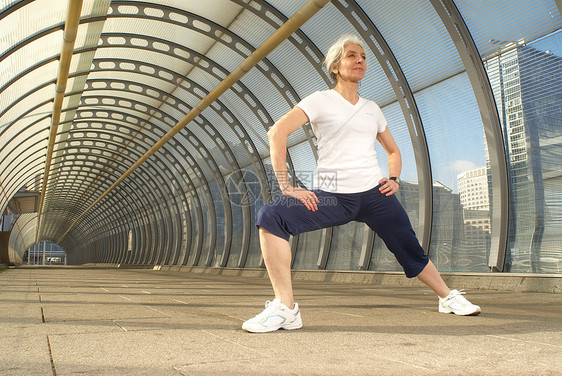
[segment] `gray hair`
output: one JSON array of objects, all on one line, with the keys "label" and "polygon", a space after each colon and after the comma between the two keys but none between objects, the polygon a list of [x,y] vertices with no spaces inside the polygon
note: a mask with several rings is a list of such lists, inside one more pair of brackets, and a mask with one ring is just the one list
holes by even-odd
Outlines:
[{"label": "gray hair", "polygon": [[366,49],[365,44],[357,36],[353,35],[343,35],[330,47],[325,57],[324,66],[328,73],[330,77],[333,81],[337,82],[337,75],[331,70],[338,65],[340,61],[344,51],[345,47],[350,44],[356,44],[360,46],[365,52]]}]

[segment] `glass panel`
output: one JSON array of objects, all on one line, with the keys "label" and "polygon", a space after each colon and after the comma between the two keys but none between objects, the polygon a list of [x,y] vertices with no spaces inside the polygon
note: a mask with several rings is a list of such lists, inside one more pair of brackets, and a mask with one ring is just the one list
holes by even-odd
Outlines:
[{"label": "glass panel", "polygon": [[8,128],[4,128],[5,132],[0,136],[0,149],[3,149],[0,153],[0,160],[6,159],[6,155],[11,153],[20,146],[24,139],[36,134],[40,136],[46,135],[48,138],[48,131],[50,123],[50,119],[48,116],[49,107],[52,108],[52,104],[47,104],[39,108],[31,114],[27,116],[17,123],[17,126],[13,125]]},{"label": "glass panel", "polygon": [[19,0],[3,0],[1,1],[0,2],[0,13],[6,10],[11,6],[19,2]]},{"label": "glass panel", "polygon": [[[268,127],[273,124],[267,124],[262,120],[256,117],[253,111],[241,100],[239,96],[234,94],[234,90],[229,90],[220,97],[221,102],[228,107],[241,123],[243,127],[249,134],[257,150],[260,155],[269,154],[269,143],[266,131],[266,126]],[[231,142],[236,143],[235,139],[228,136],[233,131],[228,131],[224,136]]]},{"label": "glass panel", "polygon": [[[291,43],[286,41],[268,55],[267,59],[272,62],[293,87],[302,98],[318,90],[324,90],[328,89],[326,83],[311,64],[307,58]],[[294,68],[299,66],[299,70]]]},{"label": "glass panel", "polygon": [[500,0],[490,1],[468,0],[459,0],[455,2],[463,17],[481,54],[486,55],[494,52],[499,44],[522,40],[529,42],[549,33],[562,27],[562,21],[555,0]]},{"label": "glass panel", "polygon": [[[28,73],[14,82],[4,89],[0,95],[0,110],[3,111],[17,100],[26,97],[21,103],[29,98],[28,92],[32,90],[37,90],[38,86],[43,85],[48,82],[53,82],[39,91],[44,91],[45,100],[50,97],[54,96],[55,81],[58,67],[58,62],[54,61],[34,70]],[[2,124],[5,124],[20,114],[22,111],[15,111],[13,106],[7,113],[2,116]],[[41,101],[38,99],[33,101],[36,104]],[[26,105],[25,109],[27,110],[32,106]],[[15,77],[11,76],[9,82]]]},{"label": "glass panel", "polygon": [[[0,20],[0,35],[3,35],[0,39],[0,51],[5,51],[30,36],[43,30],[64,22],[66,14],[67,0],[37,0],[21,8]],[[62,38],[58,38],[58,46],[62,42]],[[25,27],[19,27],[15,25],[25,25]],[[36,50],[42,50],[39,46]]]},{"label": "glass panel", "polygon": [[[213,197],[215,207],[215,211],[217,220],[217,225],[216,242],[215,249],[209,249],[212,255],[212,261],[211,266],[218,266],[221,258],[224,251],[225,235],[225,221],[224,208],[220,192],[219,191],[222,187],[219,188],[215,181],[210,181],[209,184]],[[207,232],[205,236],[212,236],[211,232]],[[205,262],[205,260],[200,260],[200,265],[202,265],[201,261]]]},{"label": "glass panel", "polygon": [[[50,58],[60,53],[61,47],[61,42],[63,38],[63,31],[57,31],[43,37],[16,50],[0,62],[0,86],[4,85],[12,78],[21,72],[34,65],[38,62],[48,58]],[[51,79],[56,79],[56,74],[53,78]]]},{"label": "glass panel", "polygon": [[[417,91],[431,84],[463,70],[462,64],[456,53],[454,46],[443,24],[429,1],[421,0],[409,0],[406,5],[402,2],[390,0],[383,0],[379,1],[360,1],[361,5],[383,36],[392,50],[403,70],[413,91]],[[394,94],[390,97],[394,99]]]},{"label": "glass panel", "polygon": [[[434,217],[429,254],[440,271],[458,271],[481,272],[488,270],[487,265],[490,246],[490,206],[483,203],[489,200],[487,190],[473,181],[462,186],[462,192],[458,182],[486,165],[486,149],[481,118],[466,74],[460,74],[415,94],[426,133],[429,149],[433,177]],[[473,203],[480,204],[476,208]]]},{"label": "glass panel", "polygon": [[197,242],[201,235],[202,230],[199,226],[203,224],[197,219],[197,206],[195,197],[191,196],[189,199],[190,219],[191,227],[191,237],[187,239],[187,247],[186,251],[188,252],[186,261],[183,265],[192,266],[194,258],[197,251]]},{"label": "glass panel", "polygon": [[[316,161],[307,140],[290,148],[289,152],[293,161],[295,172],[296,186],[304,187],[308,189],[312,188],[314,175],[316,170]],[[318,256],[320,251],[320,244],[322,237],[322,230],[318,230],[312,232],[299,234],[298,245],[293,264],[293,268],[298,269],[317,269]]]},{"label": "glass panel", "polygon": [[[251,204],[250,209],[251,216],[250,227],[251,234],[250,235],[250,243],[247,257],[245,267],[259,267],[259,263],[261,259],[261,251],[259,243],[259,236],[256,224],[258,211],[264,204],[257,175],[256,177],[255,172],[250,168],[244,168],[243,172],[247,178],[246,181],[247,187],[250,197],[255,198],[255,201]],[[236,266],[238,261],[231,258],[229,261],[229,265]],[[252,176],[255,176],[255,181],[251,179]]]},{"label": "glass panel", "polygon": [[499,51],[498,55],[483,60],[494,92],[505,140],[510,178],[510,228],[506,261],[506,271],[529,273],[561,273],[562,245],[562,234],[560,230],[562,221],[562,201],[561,197],[562,175],[562,111],[560,105],[562,98],[562,32],[557,32],[527,45],[513,45]]},{"label": "glass panel", "polygon": [[298,245],[293,264],[293,269],[310,270],[318,269],[318,260],[322,235],[322,230],[315,231],[299,234]]},{"label": "glass panel", "polygon": [[311,149],[309,141],[304,142],[289,148],[289,153],[293,163],[295,171],[296,186],[303,187],[309,189],[313,189],[313,178],[316,173],[316,161]]},{"label": "glass panel", "polygon": [[330,252],[326,269],[331,270],[358,270],[361,253],[361,246],[363,242],[363,237],[365,224],[356,222],[351,222],[341,226],[334,227],[330,247]]},{"label": "glass panel", "polygon": [[[292,108],[300,100],[297,98],[291,98],[287,99],[283,97],[280,91],[262,74],[256,69],[252,69],[242,79],[243,82],[250,91],[252,91],[257,98],[269,113],[273,120],[276,121]],[[306,139],[304,131],[300,128],[288,137],[288,145],[292,145],[301,142]],[[268,127],[274,124],[267,124]]]}]

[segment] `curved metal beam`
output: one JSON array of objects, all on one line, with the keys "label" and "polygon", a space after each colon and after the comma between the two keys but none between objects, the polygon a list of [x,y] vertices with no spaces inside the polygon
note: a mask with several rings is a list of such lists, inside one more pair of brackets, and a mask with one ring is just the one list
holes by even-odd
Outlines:
[{"label": "curved metal beam", "polygon": [[[200,129],[206,133],[208,137],[215,142],[216,146],[222,153],[224,162],[229,165],[231,172],[229,175],[234,177],[236,185],[241,188],[243,197],[248,197],[247,184],[241,172],[241,168],[227,141],[223,137],[221,133],[211,122],[200,116],[202,123]],[[233,133],[238,139],[242,146],[249,142],[250,147],[243,148],[249,156],[254,168],[254,169],[263,168],[262,164],[257,165],[253,164],[257,150],[251,138],[249,137],[240,123],[236,121],[236,116],[218,99],[213,106],[213,108],[226,124],[234,127]],[[242,241],[241,250],[237,266],[242,267],[247,254],[250,241],[250,216],[249,205],[243,204],[241,208],[243,215]],[[160,113],[161,117],[158,120],[165,123],[167,119],[173,119],[168,115],[159,109],[146,104],[141,104],[145,107],[153,114]],[[193,82],[190,82],[192,86],[187,91],[200,99],[203,97],[200,93],[206,93],[205,89]],[[179,99],[174,97],[169,97],[175,99],[174,104],[167,104],[180,111],[180,104],[188,106]],[[226,249],[221,258],[220,266],[226,266],[229,255]],[[107,96],[99,97],[83,97],[84,102],[90,98],[95,99],[97,103],[102,104],[102,100],[108,98]],[[132,105],[142,103],[132,99],[123,99]],[[125,109],[129,109],[119,104],[112,105]],[[91,86],[97,86],[93,84],[99,80],[89,82]],[[266,180],[261,186],[269,184]],[[189,132],[192,136],[199,138],[194,134]],[[108,97],[118,100],[118,97]],[[266,176],[265,169],[262,176]],[[225,186],[226,192],[230,190]],[[117,81],[125,84],[125,81]],[[105,89],[114,90],[110,87]],[[85,92],[91,90],[86,88]],[[163,91],[161,95],[166,95]]]},{"label": "curved metal beam", "polygon": [[[93,110],[84,109],[77,112],[77,119],[76,124],[81,122],[85,119],[81,116],[82,112],[88,113],[91,112],[95,114],[96,112],[105,113],[109,119],[112,113],[119,113],[116,111],[108,111],[99,109]],[[204,178],[203,170],[199,167],[198,163],[193,157],[187,160],[192,170],[196,172],[196,175],[202,179]],[[154,134],[155,137],[145,142],[146,145],[143,145],[142,149],[146,149],[152,145],[158,140],[158,136]],[[209,196],[211,191],[211,190],[207,182],[203,183],[202,180],[200,185]],[[185,139],[188,143],[192,144],[196,151],[200,146],[194,145],[193,142],[188,140],[188,137],[192,135],[190,131]],[[175,148],[183,150],[185,154],[191,155],[183,145],[179,144]],[[213,200],[208,200],[207,205],[211,208],[214,214],[214,205]],[[72,132],[88,132],[88,129],[77,129]],[[182,165],[183,160],[178,159],[174,156],[177,159],[175,165]],[[118,124],[116,121],[103,120],[107,123]],[[126,113],[122,113],[122,114],[132,118],[136,116]],[[162,160],[161,162],[161,166],[167,166],[166,161]],[[188,171],[184,171],[187,177],[189,177]],[[135,128],[129,127],[131,133]],[[208,160],[208,158],[203,157],[204,162]],[[207,154],[210,155],[209,151],[205,148],[207,150]],[[159,160],[159,156],[154,157]],[[93,118],[101,118],[95,116]],[[143,119],[139,119],[137,123]],[[129,128],[126,126],[121,126],[122,127]],[[212,171],[214,169],[208,168]],[[166,197],[163,194],[162,197]],[[195,162],[197,166],[194,165]],[[147,135],[143,135],[143,137]],[[193,186],[194,190],[195,186]]]},{"label": "curved metal beam", "polygon": [[[187,173],[187,171],[183,171],[186,173],[184,178],[188,179],[188,185],[192,185],[191,186],[190,190],[195,190],[195,186],[191,183],[191,179]],[[112,142],[110,141],[101,139],[97,140],[98,139],[92,139],[92,142],[98,141],[103,142],[106,144]],[[202,175],[201,169],[195,166],[191,165],[190,166],[191,169],[200,171],[198,175]],[[85,129],[77,129],[72,132],[92,132]],[[81,116],[80,111],[77,113],[78,119],[78,123],[84,120]],[[151,145],[154,141],[148,140],[145,147],[143,144],[143,149]],[[161,160],[161,165],[166,165],[166,160]],[[168,197],[168,195],[161,193],[160,197]],[[154,173],[158,174],[158,168],[156,168]],[[189,158],[188,161],[196,161],[192,158]],[[75,141],[81,141],[85,139],[81,138]],[[81,110],[87,112],[91,112],[91,110]],[[79,148],[79,146],[72,146],[72,148]],[[156,155],[156,159],[160,160],[160,157]],[[178,162],[174,164],[179,164],[180,160],[176,160]],[[210,191],[208,188],[204,191]],[[133,150],[135,151],[138,149],[134,148]],[[135,160],[131,159],[131,163]],[[125,165],[122,166],[126,169]],[[101,130],[95,130],[99,132]],[[131,128],[131,132],[132,130],[134,128]],[[177,171],[180,173],[182,171]],[[165,180],[164,177],[161,178]],[[184,148],[179,146],[177,147]],[[118,176],[113,177],[117,178]],[[158,200],[153,201],[157,202]],[[157,137],[154,138],[157,139]]]},{"label": "curved metal beam", "polygon": [[[174,155],[175,163],[172,163],[176,166],[183,166],[183,162],[187,161],[190,165],[191,170],[192,169],[197,171],[198,167],[193,166],[194,161],[192,157],[187,159],[184,157]],[[176,171],[183,176],[186,183],[190,191],[195,192],[195,186],[187,170],[184,169],[183,171]],[[104,123],[114,124],[120,128],[127,128],[129,134],[138,129],[131,126],[119,124],[114,121],[107,122],[107,119]],[[159,137],[155,135],[154,139],[150,139],[143,142],[142,149],[148,148]],[[183,150],[183,146],[179,143],[172,151],[174,152],[179,149]],[[70,144],[79,143],[85,139],[81,137],[81,138],[70,142]],[[90,141],[94,142],[99,141],[105,144],[109,141],[101,139],[99,140],[93,139]],[[79,123],[83,122],[84,120],[81,115],[81,111],[79,111],[77,115],[81,120]],[[88,129],[78,129],[77,132],[86,132]],[[90,112],[92,111],[84,108],[83,112]],[[160,161],[163,165],[167,164],[165,160]],[[196,219],[201,218],[201,214],[197,214]],[[138,150],[139,143],[136,141],[137,148],[134,150]],[[79,147],[79,145],[71,145],[74,147]],[[161,158],[157,155],[156,158],[158,160]],[[186,150],[183,152],[184,156],[187,152]],[[129,114],[123,113],[124,116]],[[194,197],[199,200],[198,196]],[[185,196],[185,200],[189,197]],[[196,206],[200,208],[200,205],[196,205]],[[184,202],[184,199],[179,201]],[[198,220],[199,224],[202,221]],[[144,133],[143,135],[145,138],[146,136]],[[130,102],[132,100],[126,100]],[[199,175],[203,175],[200,172]],[[197,210],[196,213],[200,213]],[[190,231],[192,229],[186,229]]]},{"label": "curved metal beam", "polygon": [[[111,142],[107,140],[100,140],[99,141],[104,142],[104,145],[106,145]],[[80,148],[78,145],[74,145],[71,147],[78,150]],[[165,196],[162,191],[161,196],[161,197],[165,197]],[[158,174],[158,169],[155,169],[155,173]],[[110,156],[105,156],[104,154],[104,158],[110,158]],[[97,140],[96,139],[92,140],[94,142],[99,140]],[[79,142],[82,140],[75,140]],[[96,157],[98,156],[96,155],[92,155]],[[86,176],[91,176],[91,174],[90,174]],[[132,159],[131,162],[135,160],[133,159]],[[124,166],[125,168],[126,170],[126,166]],[[123,157],[120,158],[123,159]],[[163,177],[162,177],[163,179],[165,178]],[[73,184],[72,182],[71,184]]]},{"label": "curved metal beam", "polygon": [[[201,168],[195,165],[196,162],[194,158],[190,157],[185,158],[185,155],[189,155],[188,151],[179,143],[176,148],[182,150],[184,156],[182,160],[178,160],[173,164],[183,166],[183,162],[188,161],[190,169],[197,172],[196,177],[200,177],[197,179],[203,179],[203,174]],[[191,192],[196,192],[195,185],[191,182],[191,178],[188,171],[184,170],[183,172],[177,171],[186,179]],[[146,149],[158,139],[155,134],[154,140],[149,140],[144,143],[147,144],[142,146],[142,149]],[[207,195],[210,194],[210,189],[205,184],[201,184],[205,192],[205,200],[207,200]],[[197,208],[196,213],[198,213],[197,218],[201,218],[200,204],[196,204]],[[73,132],[87,132],[87,129],[78,129]],[[83,119],[81,116],[81,110],[77,113],[78,119]],[[161,164],[162,166],[166,165],[166,162],[162,159]],[[198,252],[200,252],[200,245],[198,242],[197,247]],[[160,156],[155,156],[156,160],[160,160]],[[154,172],[158,174],[158,166]],[[82,110],[85,112],[91,112],[91,110]],[[198,195],[196,195],[197,203],[199,199]],[[107,140],[98,140],[107,143]],[[166,197],[166,195],[161,194],[161,197]],[[119,125],[123,128],[128,126]],[[84,138],[81,138],[77,140],[78,142]],[[130,131],[134,130],[131,126]],[[213,202],[211,200],[207,202]],[[134,150],[139,150],[135,148]],[[131,163],[135,160],[133,159]]]},{"label": "curved metal beam", "polygon": [[[145,192],[141,195],[140,195],[127,206],[135,206],[138,202],[142,202],[143,206],[148,210],[161,210],[160,206],[156,205],[148,205],[148,202],[155,200],[158,196],[153,193],[150,189],[146,189],[146,184],[138,184],[135,182],[131,182],[131,189],[126,184],[123,189],[130,192],[124,195],[123,199],[118,201],[126,200],[126,201],[135,196],[140,192]],[[56,227],[59,218],[63,218],[61,222],[66,222],[69,215],[74,215],[74,213],[66,209],[66,205],[60,208],[55,207],[50,210],[49,213],[53,218],[50,222],[50,227]],[[114,209],[115,205],[108,205],[108,207],[103,209],[104,213],[111,213]],[[148,181],[151,177],[147,176],[146,178],[140,177],[141,182],[144,180]],[[144,197],[152,197],[149,201],[143,200]],[[87,177],[92,176],[85,173],[81,176]],[[84,155],[78,152],[77,151],[74,155]],[[95,216],[98,220],[104,216]],[[138,210],[142,211],[140,205]],[[74,182],[70,182],[70,184],[75,184]],[[48,228],[46,231],[48,237]],[[57,212],[62,213],[60,216]],[[60,184],[56,186],[60,187]],[[124,217],[130,217],[129,215]],[[65,190],[69,191],[70,189]]]},{"label": "curved metal beam", "polygon": [[[260,105],[259,101],[255,100],[253,102],[248,102],[248,99],[246,97],[247,91],[245,94],[246,89],[245,89],[243,84],[237,82],[234,86],[234,91],[241,99],[247,103],[254,112],[258,118],[266,120],[264,123],[264,124],[272,122],[266,111],[264,109],[256,108],[255,107]],[[99,48],[107,47],[111,47],[111,44],[107,43],[111,37],[107,36],[101,38],[105,40]],[[205,61],[206,58],[198,55],[195,52],[190,50],[188,55],[194,58],[198,56],[203,60],[200,61]],[[254,155],[252,159],[254,162],[258,161],[261,165],[261,159]],[[244,134],[246,130],[242,127],[239,127],[236,131],[242,130]],[[223,69],[219,69],[219,72],[226,74],[226,70]],[[268,194],[269,190],[262,190],[262,194]],[[293,170],[291,162],[289,158],[289,163],[291,166],[291,170]],[[213,70],[209,73],[215,74],[216,71]],[[265,178],[259,181],[268,181]],[[45,64],[48,59],[40,64]],[[268,119],[264,119],[264,116],[267,116]],[[194,59],[195,63],[197,63],[197,59]],[[157,41],[153,41],[150,43],[154,43]],[[76,75],[80,75],[84,73],[80,73]],[[132,38],[130,35],[127,37]],[[82,52],[81,50],[76,53]],[[158,43],[166,42],[162,41]],[[250,92],[250,96],[254,96],[251,94]],[[268,201],[265,198],[264,201]],[[242,263],[242,257],[240,261]],[[142,37],[141,35],[137,37]],[[175,50],[174,48],[170,50]],[[221,77],[216,77],[219,79]],[[152,44],[149,45],[153,46]]]},{"label": "curved metal beam", "polygon": [[71,225],[61,238],[63,238],[79,220],[82,217],[95,206],[133,172],[137,168],[141,165],[161,147],[178,133],[214,101],[242,77],[261,60],[324,6],[330,1],[327,0],[309,0],[303,7],[271,36],[247,58],[230,74],[202,100],[159,141],[136,162],[105,192],[92,203]]},{"label": "curved metal beam", "polygon": [[[113,11],[108,17],[126,17],[143,18],[161,21],[187,28],[207,36],[224,45],[245,58],[249,56],[254,49],[251,45],[228,29],[196,14],[191,13],[184,10],[167,6],[160,4],[146,3],[142,3],[134,1],[116,1],[111,4]],[[296,91],[289,83],[275,66],[268,61],[264,55],[263,61],[257,67],[269,80],[290,105],[294,105],[298,102],[299,97]],[[316,150],[314,147],[313,140],[314,136],[310,126],[306,125],[303,130],[315,156],[317,159]],[[121,13],[119,9],[119,4],[135,7],[139,10],[133,14],[129,13]],[[312,49],[309,53],[304,46],[299,46],[297,42],[297,48],[306,52],[306,56],[316,62],[314,66],[318,65],[318,57],[310,54],[317,50]],[[185,23],[171,17],[170,13],[180,14],[186,18]],[[283,17],[279,21],[286,23],[288,19],[275,10],[275,13]],[[195,26],[194,21],[204,24],[208,29]],[[158,9],[160,14],[154,14],[155,12],[146,11],[147,8],[152,9]],[[289,33],[288,39],[294,40]],[[324,0],[315,0],[320,4]],[[270,5],[267,10],[274,10]],[[241,5],[246,9],[249,5]],[[276,28],[280,24],[275,24]],[[295,32],[300,31],[295,28]],[[261,65],[265,65],[265,70]],[[301,9],[305,9],[304,5]]]}]

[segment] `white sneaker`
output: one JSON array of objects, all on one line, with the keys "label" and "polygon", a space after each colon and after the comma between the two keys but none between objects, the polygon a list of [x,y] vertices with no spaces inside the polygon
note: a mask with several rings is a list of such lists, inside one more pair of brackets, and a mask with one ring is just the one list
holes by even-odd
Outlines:
[{"label": "white sneaker", "polygon": [[475,305],[470,302],[463,296],[465,293],[464,291],[453,290],[444,298],[439,298],[439,312],[444,313],[453,313],[457,315],[464,315],[462,316],[475,315],[481,313],[481,308],[477,305]]},{"label": "white sneaker", "polygon": [[277,298],[272,301],[267,301],[265,305],[265,310],[253,318],[243,323],[242,328],[243,329],[249,332],[258,333],[271,332],[280,329],[288,329],[286,330],[298,329],[302,327],[302,322],[298,304],[295,302],[295,307],[291,310]]}]

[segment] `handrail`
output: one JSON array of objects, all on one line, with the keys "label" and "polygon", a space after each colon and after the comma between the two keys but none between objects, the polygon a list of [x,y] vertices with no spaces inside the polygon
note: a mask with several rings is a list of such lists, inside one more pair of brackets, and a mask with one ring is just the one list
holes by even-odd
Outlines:
[{"label": "handrail", "polygon": [[83,0],[68,0],[68,5],[63,36],[63,43],[57,77],[49,138],[48,143],[43,181],[40,198],[35,242],[39,242],[39,235],[41,220],[49,177],[54,148],[61,114],[63,101],[68,79],[69,73],[76,37],[78,30]]}]

